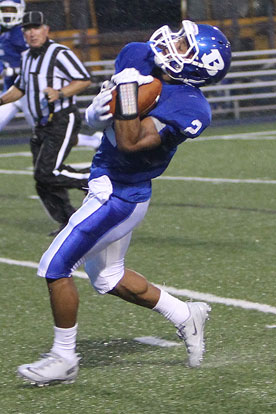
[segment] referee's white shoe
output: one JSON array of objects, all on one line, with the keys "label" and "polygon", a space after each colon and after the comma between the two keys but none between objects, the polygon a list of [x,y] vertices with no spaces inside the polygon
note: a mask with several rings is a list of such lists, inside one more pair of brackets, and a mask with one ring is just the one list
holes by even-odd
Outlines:
[{"label": "referee's white shoe", "polygon": [[188,363],[190,367],[195,367],[199,366],[203,358],[203,354],[205,350],[204,335],[204,329],[205,323],[208,318],[208,312],[211,311],[211,307],[203,302],[187,302],[190,311],[190,315],[188,319],[182,324],[178,327],[177,334],[179,338],[183,340],[186,346],[188,354]]},{"label": "referee's white shoe", "polygon": [[75,359],[72,362],[52,352],[45,354],[43,354],[41,359],[35,362],[30,364],[26,364],[19,366],[17,371],[18,375],[33,385],[36,385],[42,387],[49,384],[54,383],[60,383],[69,384],[74,382],[77,376],[79,369],[79,362],[80,358],[76,355]]}]

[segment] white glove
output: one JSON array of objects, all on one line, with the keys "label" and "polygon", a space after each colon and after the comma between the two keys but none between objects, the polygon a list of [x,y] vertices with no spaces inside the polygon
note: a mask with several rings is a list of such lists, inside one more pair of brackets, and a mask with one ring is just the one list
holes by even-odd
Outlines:
[{"label": "white glove", "polygon": [[93,101],[87,109],[85,115],[87,123],[95,130],[104,130],[110,123],[110,121],[113,116],[110,112],[109,114],[110,107],[108,103],[112,98],[112,89],[107,89],[103,88],[99,94],[95,97]]},{"label": "white glove", "polygon": [[106,80],[102,83],[101,87],[100,92],[102,92],[106,90],[110,90],[111,93],[115,88],[116,90],[116,85],[110,80]]},{"label": "white glove", "polygon": [[140,74],[140,73],[137,69],[133,68],[127,68],[122,71],[112,76],[111,81],[117,85],[121,84],[122,83],[126,83],[137,82],[139,87],[140,85],[151,83],[154,79],[151,75],[145,76]]},{"label": "white glove", "polygon": [[2,76],[11,77],[15,75],[18,75],[20,71],[20,68],[5,67],[5,68],[2,73]]}]

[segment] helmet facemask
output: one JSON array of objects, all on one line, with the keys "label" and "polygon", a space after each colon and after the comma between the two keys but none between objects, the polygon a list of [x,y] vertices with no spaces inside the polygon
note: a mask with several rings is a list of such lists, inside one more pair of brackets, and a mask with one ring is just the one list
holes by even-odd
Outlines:
[{"label": "helmet facemask", "polygon": [[[218,52],[213,51],[210,60],[207,56],[204,43],[199,44],[199,28],[203,25],[198,25],[188,20],[183,20],[181,29],[177,32],[172,32],[168,26],[163,26],[154,32],[150,39],[149,43],[155,55],[155,64],[159,67],[172,78],[182,82],[200,86],[208,82],[210,78],[215,77],[218,71],[224,68],[224,63]],[[182,53],[178,43],[182,41],[186,43],[186,50]],[[213,39],[212,34],[209,39]],[[216,29],[209,26],[212,30]]]},{"label": "helmet facemask", "polygon": [[[12,0],[5,0],[0,2],[0,25],[8,29],[10,29],[13,27],[22,23],[25,7],[25,2],[22,0],[17,2]],[[14,10],[12,11],[5,11],[6,8],[11,8]]]},{"label": "helmet facemask", "polygon": [[[159,66],[166,72],[168,70],[175,74],[179,73],[183,70],[184,64],[190,64],[195,60],[199,52],[198,46],[195,37],[197,30],[197,25],[189,21],[183,21],[183,27],[177,32],[172,32],[168,25],[163,26],[154,32],[150,39],[150,44],[155,56],[155,63]],[[176,45],[181,39],[185,39],[187,46],[187,50],[185,53],[181,53],[177,50]]]}]

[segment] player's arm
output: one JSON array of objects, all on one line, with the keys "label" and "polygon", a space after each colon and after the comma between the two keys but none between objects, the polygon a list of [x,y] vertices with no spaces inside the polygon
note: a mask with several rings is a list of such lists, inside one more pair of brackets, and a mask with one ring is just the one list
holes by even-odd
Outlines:
[{"label": "player's arm", "polygon": [[21,98],[24,94],[22,91],[15,86],[14,85],[10,87],[7,92],[3,94],[0,98],[0,105],[3,105],[8,103],[13,102]]},{"label": "player's arm", "polygon": [[117,145],[118,149],[122,151],[129,152],[134,152],[152,149],[160,145],[161,143],[161,138],[151,117],[147,117],[141,121],[138,117],[132,120],[123,120],[115,119],[115,133]]},{"label": "player's arm", "polygon": [[161,139],[153,121],[150,117],[146,118],[141,121],[138,115],[138,87],[144,84],[150,83],[154,80],[152,76],[143,76],[134,68],[127,68],[112,77],[111,80],[117,85],[116,89],[117,93],[116,98],[116,107],[114,117],[114,126],[117,146],[119,150],[129,152],[143,151],[144,150],[152,149],[160,145]]}]

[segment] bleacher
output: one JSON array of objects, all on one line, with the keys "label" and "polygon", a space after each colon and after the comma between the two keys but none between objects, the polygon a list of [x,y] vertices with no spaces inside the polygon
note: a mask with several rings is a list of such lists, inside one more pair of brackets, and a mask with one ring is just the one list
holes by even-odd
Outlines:
[{"label": "bleacher", "polygon": [[[230,70],[222,83],[211,86],[203,87],[202,90],[211,104],[213,112],[213,119],[220,119],[238,120],[245,116],[248,118],[252,117],[272,115],[276,108],[276,49],[271,49],[267,50],[234,52]],[[92,77],[92,86],[81,95],[76,98],[82,114],[98,92],[101,84],[105,79],[109,79],[112,75],[114,71],[114,60],[101,60],[97,61],[89,61],[85,62],[85,66],[91,71]],[[6,127],[6,131],[11,130],[20,130],[29,129],[23,118],[23,113],[18,113],[14,120]]]},{"label": "bleacher", "polygon": [[[202,90],[212,106],[214,117],[224,117],[236,119],[240,119],[244,113],[254,116],[254,112],[263,113],[263,114],[276,109],[276,49],[269,50],[234,52],[231,65],[230,71],[221,83],[216,85],[203,87]],[[113,75],[113,60],[106,60],[108,61],[86,62],[86,67],[90,69],[93,74],[93,86],[90,90],[97,92],[101,82]],[[93,98],[95,94],[89,94],[77,97],[79,102],[88,104]]]}]

